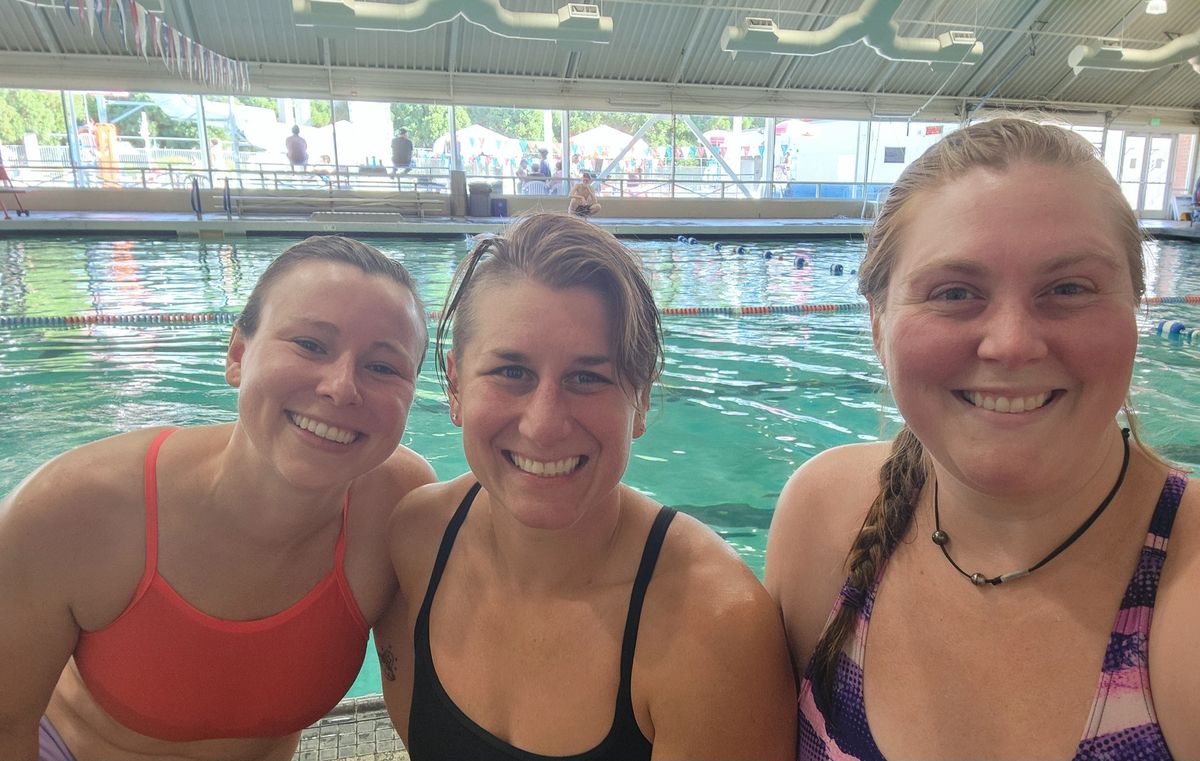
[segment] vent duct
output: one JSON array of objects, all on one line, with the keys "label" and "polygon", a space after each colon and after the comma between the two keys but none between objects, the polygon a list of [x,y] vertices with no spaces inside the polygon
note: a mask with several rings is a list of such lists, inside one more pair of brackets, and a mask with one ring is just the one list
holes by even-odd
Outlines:
[{"label": "vent duct", "polygon": [[315,27],[319,33],[337,33],[355,29],[412,32],[421,31],[461,16],[497,35],[513,38],[554,41],[574,46],[584,43],[610,43],[613,35],[612,18],[600,15],[599,6],[589,3],[567,2],[556,12],[516,12],[505,9],[498,0],[416,0],[402,4],[395,4],[365,0],[291,0],[295,25]]},{"label": "vent duct", "polygon": [[1126,71],[1148,71],[1179,63],[1187,62],[1200,73],[1200,30],[1182,35],[1157,48],[1149,49],[1125,48],[1119,39],[1101,38],[1087,44],[1075,47],[1068,55],[1068,63],[1077,75],[1084,69],[1096,69]]},{"label": "vent duct", "polygon": [[747,17],[739,25],[726,27],[721,36],[721,49],[735,56],[740,53],[807,56],[815,56],[862,41],[884,58],[897,61],[916,61],[947,64],[974,64],[982,58],[983,46],[972,31],[950,31],[933,38],[904,37],[899,34],[898,25],[892,20],[902,0],[863,0],[857,11],[837,18],[826,28],[814,31],[782,30],[769,18]]}]

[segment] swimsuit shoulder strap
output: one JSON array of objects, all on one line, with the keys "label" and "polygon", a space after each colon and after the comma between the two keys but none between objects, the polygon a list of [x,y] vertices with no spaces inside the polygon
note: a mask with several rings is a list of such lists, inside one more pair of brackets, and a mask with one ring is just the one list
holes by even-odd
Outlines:
[{"label": "swimsuit shoulder strap", "polygon": [[418,633],[422,628],[422,623],[427,628],[429,614],[436,591],[458,533],[466,518],[471,506],[481,487],[480,483],[476,482],[466,493],[448,524],[444,532],[430,576],[425,597],[418,615],[417,627]]}]

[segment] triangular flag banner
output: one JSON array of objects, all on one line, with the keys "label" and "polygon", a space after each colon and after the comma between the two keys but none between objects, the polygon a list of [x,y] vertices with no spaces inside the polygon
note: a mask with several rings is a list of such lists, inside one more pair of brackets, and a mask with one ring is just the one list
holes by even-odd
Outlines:
[{"label": "triangular flag banner", "polygon": [[[81,26],[86,22],[89,32],[94,36],[99,32],[100,37],[108,43],[107,29],[114,31],[119,38],[122,48],[149,61],[151,55],[159,57],[167,68],[183,77],[198,79],[207,85],[226,90],[249,90],[249,66],[217,54],[166,23],[156,15],[151,14],[136,0],[61,0],[62,9],[71,24]],[[113,11],[114,3],[116,7],[115,19]]]}]

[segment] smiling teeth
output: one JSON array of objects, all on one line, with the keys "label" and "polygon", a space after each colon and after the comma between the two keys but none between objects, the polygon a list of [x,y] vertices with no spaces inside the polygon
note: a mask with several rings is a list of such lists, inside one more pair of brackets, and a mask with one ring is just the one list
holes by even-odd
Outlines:
[{"label": "smiling teeth", "polygon": [[974,406],[982,408],[986,410],[1004,413],[1021,413],[1035,410],[1045,405],[1053,393],[1048,392],[1022,397],[1007,397],[987,395],[979,392],[966,392],[965,395]]},{"label": "smiling teeth", "polygon": [[515,453],[510,453],[512,462],[521,470],[536,476],[545,477],[554,477],[568,474],[577,468],[581,460],[580,455],[553,462],[541,462],[524,457]]},{"label": "smiling teeth", "polygon": [[289,413],[289,417],[295,425],[321,438],[343,444],[348,444],[352,442],[358,437],[357,433],[340,429],[322,422],[316,421],[296,413]]}]

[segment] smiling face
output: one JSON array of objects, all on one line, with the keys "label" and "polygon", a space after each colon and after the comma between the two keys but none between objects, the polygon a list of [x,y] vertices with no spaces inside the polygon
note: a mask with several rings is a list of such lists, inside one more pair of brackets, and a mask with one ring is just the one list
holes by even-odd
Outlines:
[{"label": "smiling face", "polygon": [[376,467],[395,451],[403,432],[424,347],[423,319],[409,290],[386,276],[368,274],[350,264],[316,259],[297,263],[268,287],[253,336],[235,330],[227,355],[226,376],[231,385],[239,388],[239,426],[268,467],[294,485],[310,488],[335,488]]},{"label": "smiling face", "polygon": [[480,317],[466,346],[456,346],[447,363],[452,406],[460,413],[466,459],[494,505],[531,528],[555,529],[570,527],[595,508],[616,503],[617,487],[628,462],[632,439],[644,432],[644,417],[635,404],[636,394],[619,383],[615,370],[608,307],[594,291],[580,287],[553,289],[531,279],[494,280],[474,293],[472,311]]},{"label": "smiling face", "polygon": [[922,193],[911,200],[884,303],[872,303],[873,337],[899,409],[912,430],[946,474],[988,494],[1021,494],[1044,489],[1064,472],[1093,472],[1105,448],[1100,446],[1127,394],[1137,342],[1134,293],[1128,257],[1093,175],[1078,169],[1020,163],[1002,172],[976,168],[935,190]]}]

